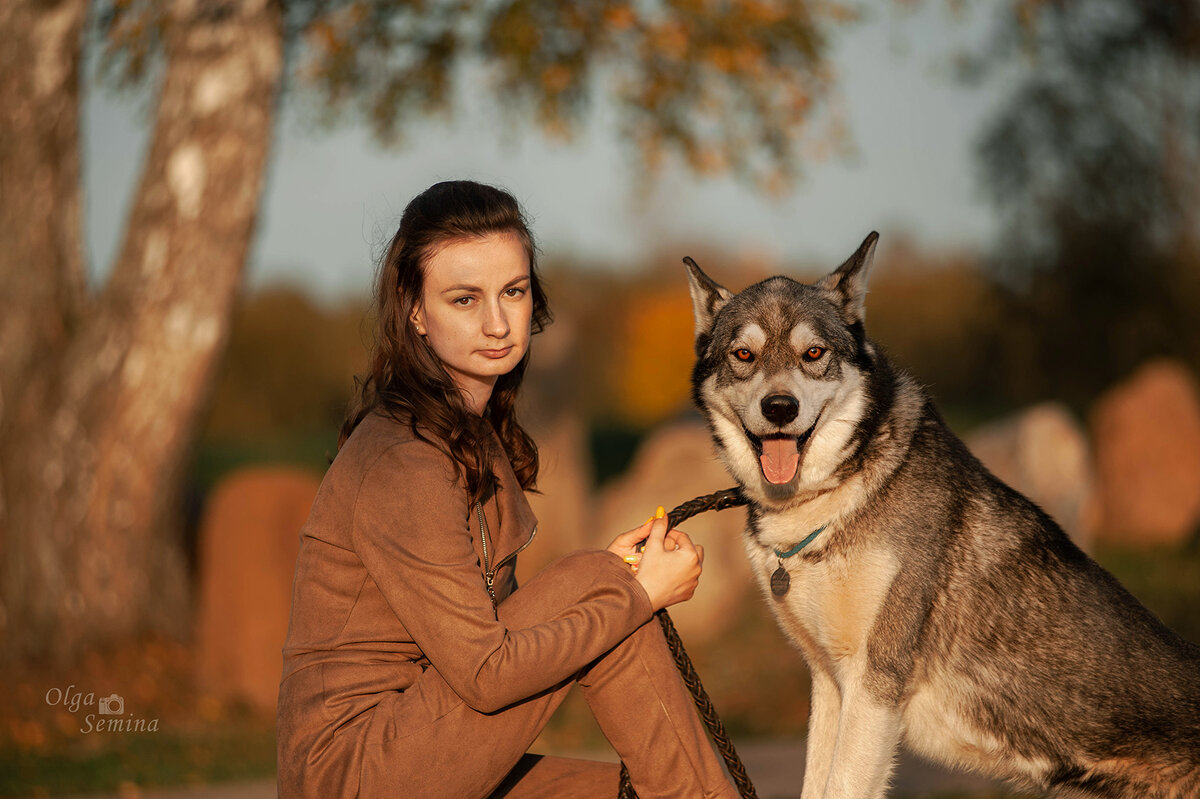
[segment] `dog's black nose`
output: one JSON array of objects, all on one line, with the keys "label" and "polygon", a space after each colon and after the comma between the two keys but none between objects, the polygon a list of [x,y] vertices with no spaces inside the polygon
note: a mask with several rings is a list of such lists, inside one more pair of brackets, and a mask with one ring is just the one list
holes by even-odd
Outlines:
[{"label": "dog's black nose", "polygon": [[799,408],[798,400],[790,395],[781,394],[766,396],[761,402],[761,410],[764,417],[769,421],[777,425],[782,426],[787,424],[796,418]]}]

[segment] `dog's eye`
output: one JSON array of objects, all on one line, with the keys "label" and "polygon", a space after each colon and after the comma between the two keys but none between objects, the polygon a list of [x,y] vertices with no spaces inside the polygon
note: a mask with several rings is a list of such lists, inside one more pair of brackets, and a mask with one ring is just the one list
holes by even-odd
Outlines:
[{"label": "dog's eye", "polygon": [[733,351],[734,357],[743,362],[752,362],[754,359],[754,355],[749,349],[741,348]]},{"label": "dog's eye", "polygon": [[827,349],[820,347],[810,347],[805,353],[803,357],[805,361],[811,362],[819,360],[825,353]]}]

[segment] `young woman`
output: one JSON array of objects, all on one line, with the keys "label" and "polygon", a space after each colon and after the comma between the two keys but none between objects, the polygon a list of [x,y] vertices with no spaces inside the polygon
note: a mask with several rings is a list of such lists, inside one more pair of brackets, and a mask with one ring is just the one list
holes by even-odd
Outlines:
[{"label": "young woman", "polygon": [[618,766],[525,753],[572,684],[579,684],[603,732],[627,766],[639,797],[734,797],[674,666],[653,611],[692,597],[701,571],[703,551],[661,518],[618,536],[606,550],[577,552],[556,562],[519,589],[513,576],[517,553],[530,543],[537,525],[522,491],[534,487],[538,466],[536,447],[514,417],[514,404],[529,355],[530,339],[550,318],[538,278],[534,241],[515,200],[502,190],[463,180],[434,185],[409,203],[381,267],[376,294],[377,332],[370,372],[343,428],[338,450],[302,532],[278,704],[278,781],[280,797],[336,797],[617,797]]}]

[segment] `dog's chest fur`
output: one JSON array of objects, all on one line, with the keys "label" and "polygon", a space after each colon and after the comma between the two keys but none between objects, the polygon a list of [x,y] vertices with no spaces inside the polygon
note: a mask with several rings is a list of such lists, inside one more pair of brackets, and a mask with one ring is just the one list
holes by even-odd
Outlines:
[{"label": "dog's chest fur", "polygon": [[812,515],[801,508],[793,511],[763,514],[757,521],[755,532],[745,536],[745,546],[756,577],[781,628],[804,653],[812,666],[820,667],[840,681],[860,673],[865,664],[868,637],[900,565],[893,553],[879,545],[836,546],[838,536],[851,535],[851,531],[834,521],[801,552],[782,561],[791,581],[786,595],[778,598],[771,593],[770,578],[782,563],[775,550],[785,550],[822,525],[810,522]]}]

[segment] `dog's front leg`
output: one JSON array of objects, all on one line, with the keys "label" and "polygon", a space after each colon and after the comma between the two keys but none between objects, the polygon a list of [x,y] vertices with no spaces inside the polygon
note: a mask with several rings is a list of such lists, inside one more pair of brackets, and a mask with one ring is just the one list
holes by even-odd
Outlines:
[{"label": "dog's front leg", "polygon": [[805,768],[803,780],[802,799],[821,799],[827,783],[838,733],[838,723],[841,701],[840,690],[832,677],[822,669],[809,665],[812,676],[810,711],[807,736]]},{"label": "dog's front leg", "polygon": [[901,713],[897,707],[883,704],[869,694],[863,685],[850,685],[843,694],[833,755],[823,799],[880,799],[885,796],[894,762],[894,757],[901,735]]}]

